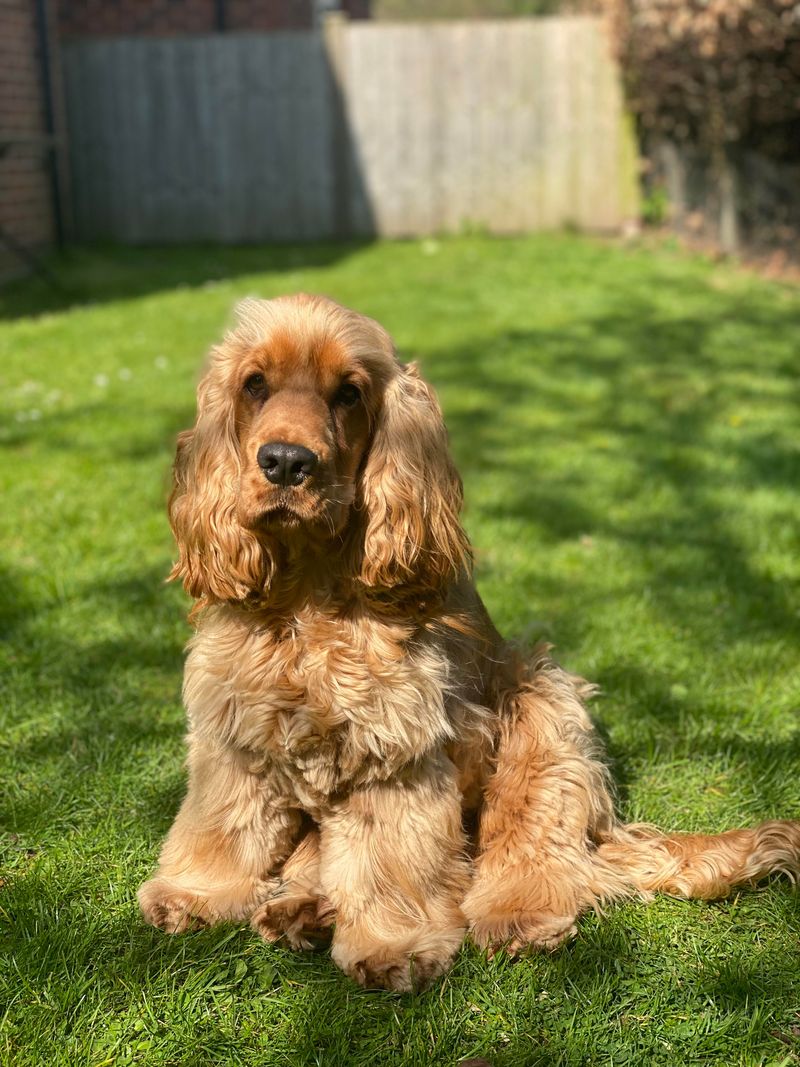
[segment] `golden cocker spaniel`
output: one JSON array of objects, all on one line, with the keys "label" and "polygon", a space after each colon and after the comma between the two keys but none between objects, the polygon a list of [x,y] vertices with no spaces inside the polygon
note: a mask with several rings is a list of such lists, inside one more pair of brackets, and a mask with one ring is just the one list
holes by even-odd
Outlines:
[{"label": "golden cocker spaniel", "polygon": [[[459,520],[462,494],[437,400],[414,367],[398,363],[390,337],[378,323],[321,297],[299,296],[242,303],[236,328],[214,349],[199,390],[196,426],[179,436],[170,516],[180,555],[173,571],[194,599],[197,628],[186,662],[184,692],[189,724],[189,790],[161,851],[158,871],[138,892],[145,919],[170,933],[218,920],[249,920],[262,937],[301,949],[332,932],[332,956],[342,969],[362,984],[406,991],[445,972],[466,935],[489,949],[553,948],[573,933],[580,912],[617,899],[658,891],[708,899],[777,870],[796,873],[800,860],[800,822],[776,821],[719,835],[670,834],[622,824],[614,813],[608,777],[584,703],[592,687],[553,664],[544,648],[524,657],[497,634],[470,579],[471,548]],[[464,826],[467,815],[477,816],[477,842],[471,847]]]}]

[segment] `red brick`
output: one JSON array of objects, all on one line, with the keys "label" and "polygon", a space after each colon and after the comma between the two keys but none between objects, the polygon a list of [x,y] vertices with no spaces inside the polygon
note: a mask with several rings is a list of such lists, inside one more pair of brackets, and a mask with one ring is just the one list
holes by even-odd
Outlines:
[{"label": "red brick", "polygon": [[[38,55],[38,37],[32,0],[5,0],[0,7],[0,129],[21,138],[0,159],[0,221],[12,238],[29,247],[40,247],[53,240],[51,189],[44,144],[37,144],[35,138],[45,138],[44,101]],[[4,257],[0,271],[14,265],[14,257]]]}]

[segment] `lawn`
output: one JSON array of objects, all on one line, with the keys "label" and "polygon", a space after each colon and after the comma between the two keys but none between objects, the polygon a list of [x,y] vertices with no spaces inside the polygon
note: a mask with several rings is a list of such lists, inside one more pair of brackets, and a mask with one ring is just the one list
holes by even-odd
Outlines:
[{"label": "lawn", "polygon": [[714,905],[661,899],[584,918],[577,940],[553,956],[510,962],[465,948],[449,976],[423,995],[401,997],[359,990],[337,971],[325,953],[306,957],[267,947],[245,928],[227,927],[170,938],[142,925],[134,899],[182,796],[181,650],[189,635],[183,592],[162,583],[174,551],[164,509],[174,435],[192,421],[194,385],[203,352],[222,329],[238,296],[305,289],[325,292],[380,319],[440,391],[467,494],[465,522],[476,545],[479,588],[502,631],[525,641],[546,636],[565,665],[601,683],[593,711],[609,748],[625,816],[685,830],[722,828],[780,815],[800,817],[800,601],[798,381],[800,292],[667,248],[621,248],[568,235],[512,240],[467,237],[440,242],[258,249],[76,250],[54,265],[62,290],[29,280],[0,292],[0,533],[3,547],[0,595],[0,863],[0,1063],[12,1065],[408,1065],[453,1067],[463,1058],[483,1056],[496,1067],[562,1064],[787,1064],[800,1062],[800,915],[797,892],[784,880]]}]

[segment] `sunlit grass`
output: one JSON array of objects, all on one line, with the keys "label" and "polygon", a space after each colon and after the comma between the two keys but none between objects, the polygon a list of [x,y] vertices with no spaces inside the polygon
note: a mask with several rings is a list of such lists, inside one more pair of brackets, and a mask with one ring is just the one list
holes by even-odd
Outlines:
[{"label": "sunlit grass", "polygon": [[476,546],[480,589],[499,625],[509,636],[555,642],[562,662],[602,684],[595,710],[613,761],[625,815],[685,829],[718,828],[778,815],[800,816],[800,547],[798,399],[799,293],[673,252],[621,249],[570,237],[270,249],[78,250],[57,267],[64,293],[32,280],[0,294],[0,527],[3,549],[0,591],[1,841],[0,1059],[9,1064],[449,1065],[481,1055],[499,1067],[534,1064],[779,1064],[800,1060],[799,898],[785,882],[714,906],[664,900],[584,919],[577,942],[555,955],[512,964],[465,949],[450,976],[425,995],[402,998],[356,990],[323,955],[300,959],[230,927],[170,940],[142,925],[134,900],[182,794],[181,649],[188,635],[182,592],[163,583],[173,551],[164,508],[174,434],[192,420],[194,383],[203,352],[222,329],[237,297],[303,289],[325,292],[380,319],[439,389],[467,492],[466,523]]}]

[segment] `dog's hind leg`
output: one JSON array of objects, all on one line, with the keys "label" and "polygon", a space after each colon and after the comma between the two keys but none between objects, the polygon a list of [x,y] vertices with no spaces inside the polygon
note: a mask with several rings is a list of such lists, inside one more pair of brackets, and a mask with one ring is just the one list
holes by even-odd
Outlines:
[{"label": "dog's hind leg", "polygon": [[[528,946],[550,950],[574,933],[577,915],[598,902],[597,873],[593,857],[595,837],[615,825],[607,769],[597,756],[595,734],[582,701],[592,687],[559,668],[541,650],[530,665],[522,668],[517,685],[501,695],[499,732],[494,773],[488,782],[481,814],[475,878],[462,906],[475,942],[491,951],[503,947],[514,953]],[[614,871],[608,870],[607,882],[614,883]]]},{"label": "dog's hind leg", "polygon": [[333,907],[323,894],[320,885],[320,845],[319,832],[316,828],[308,830],[284,865],[279,875],[268,883],[266,898],[250,919],[252,927],[268,942],[283,941],[294,950],[306,950],[314,948],[330,940],[334,918]]},{"label": "dog's hind leg", "polygon": [[773,873],[800,876],[800,821],[774,820],[750,829],[731,830],[720,834],[666,834],[648,827],[621,825],[614,813],[607,769],[598,757],[596,739],[582,700],[591,688],[539,655],[517,685],[502,695],[495,770],[487,785],[481,816],[475,878],[462,906],[475,942],[492,950],[503,947],[514,953],[527,947],[552,949],[575,931],[575,919],[587,909],[631,897],[648,897],[656,891],[689,898],[714,899],[727,895],[735,885],[753,884]]}]

